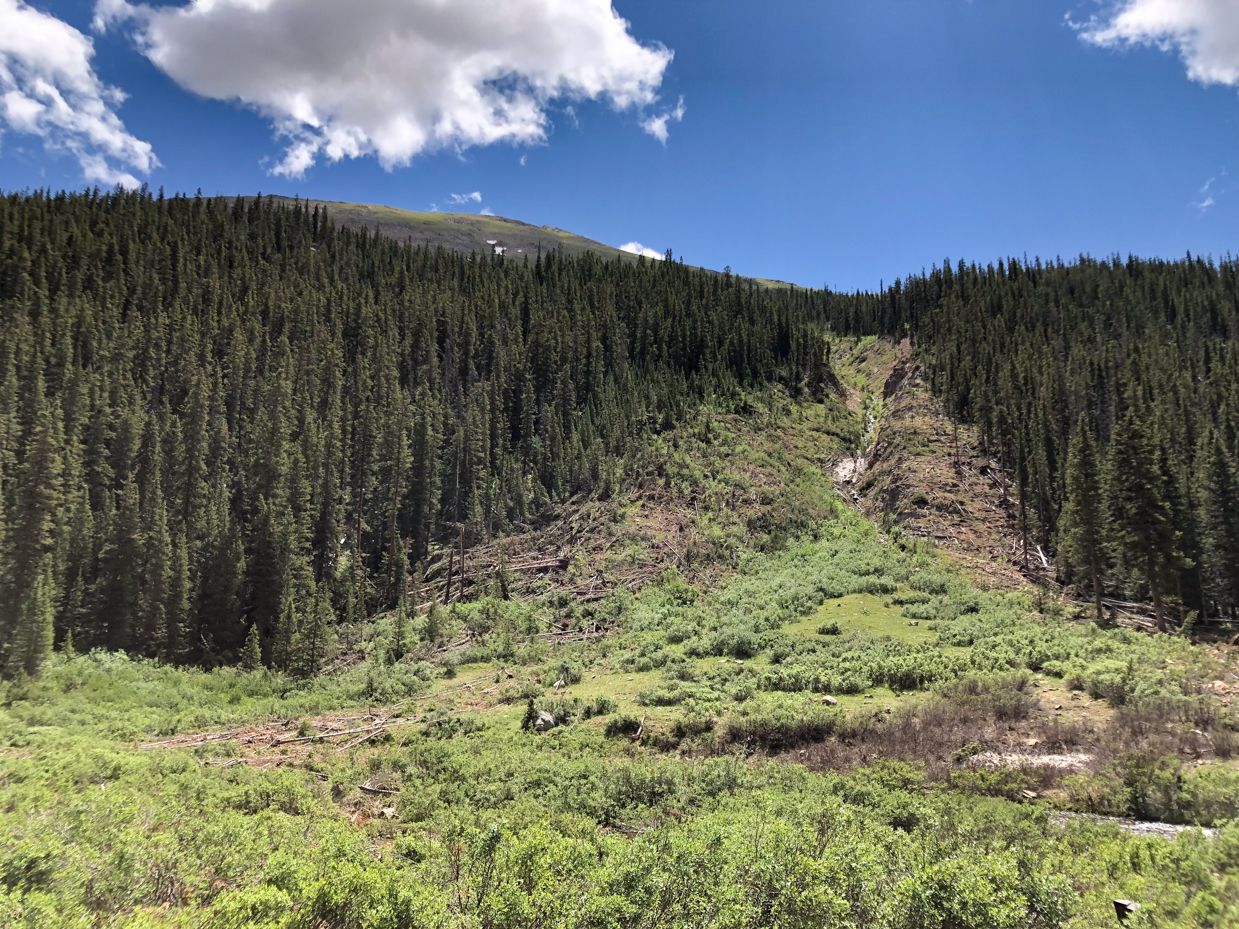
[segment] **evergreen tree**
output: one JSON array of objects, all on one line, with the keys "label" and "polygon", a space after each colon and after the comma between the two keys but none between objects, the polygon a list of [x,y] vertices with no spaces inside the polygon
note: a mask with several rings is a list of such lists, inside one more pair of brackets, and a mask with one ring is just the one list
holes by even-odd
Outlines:
[{"label": "evergreen tree", "polygon": [[1164,481],[1158,467],[1158,450],[1149,437],[1145,425],[1130,411],[1114,429],[1105,468],[1105,485],[1107,512],[1107,540],[1115,561],[1122,569],[1147,583],[1153,600],[1157,626],[1164,631],[1166,623],[1163,602],[1163,588],[1174,558],[1173,516],[1164,494]]},{"label": "evergreen tree", "polygon": [[40,373],[34,379],[27,402],[26,453],[18,473],[14,494],[13,514],[7,540],[4,575],[10,594],[0,600],[0,645],[9,640],[26,618],[28,605],[44,602],[41,598],[49,596],[55,601],[55,591],[45,591],[37,597],[35,589],[46,575],[49,558],[54,552],[62,502],[62,483],[61,434],[59,418],[47,401],[44,379]]},{"label": "evergreen tree", "polygon": [[299,630],[298,615],[293,601],[291,597],[286,599],[283,609],[278,614],[272,629],[270,649],[270,664],[274,669],[284,672],[289,671],[293,664],[296,641]]},{"label": "evergreen tree", "polygon": [[392,648],[393,656],[397,661],[403,659],[409,652],[413,644],[413,630],[411,621],[404,603],[401,603],[397,608],[393,624]]},{"label": "evergreen tree", "polygon": [[[150,657],[163,653],[169,640],[169,606],[171,601],[174,561],[173,545],[167,524],[167,512],[157,480],[148,494],[147,512],[143,520],[142,542],[143,552],[143,570],[138,617],[138,647]],[[178,638],[173,632],[172,639]]]},{"label": "evergreen tree", "polygon": [[1239,475],[1218,434],[1210,429],[1198,454],[1199,468],[1197,480],[1197,518],[1201,533],[1202,571],[1207,596],[1213,604],[1231,604],[1232,616],[1239,601]]},{"label": "evergreen tree", "polygon": [[1101,474],[1096,444],[1085,413],[1080,415],[1069,446],[1066,473],[1066,497],[1060,524],[1059,551],[1071,571],[1087,575],[1092,590],[1097,621],[1102,622],[1102,582],[1105,535]]},{"label": "evergreen tree", "polygon": [[165,608],[165,624],[162,647],[162,657],[169,662],[176,662],[182,658],[185,650],[185,636],[190,617],[192,594],[188,552],[185,536],[179,532],[173,540],[167,604]]},{"label": "evergreen tree", "polygon": [[98,578],[93,598],[94,602],[91,643],[115,650],[129,649],[132,645],[133,628],[142,604],[143,552],[139,495],[136,480],[129,478],[117,496],[115,508],[110,520],[110,532],[100,551]]},{"label": "evergreen tree", "polygon": [[248,672],[257,671],[262,665],[261,646],[259,632],[256,624],[251,626],[241,653],[240,661],[242,669]]},{"label": "evergreen tree", "polygon": [[10,640],[5,672],[10,676],[23,672],[31,676],[37,675],[43,664],[52,653],[53,629],[55,611],[54,594],[55,584],[50,555],[44,559],[43,569],[33,585],[27,592],[19,608],[18,615]]},{"label": "evergreen tree", "polygon": [[311,676],[318,674],[329,654],[332,617],[330,605],[321,592],[316,592],[299,635],[299,645],[296,663],[301,674]]}]

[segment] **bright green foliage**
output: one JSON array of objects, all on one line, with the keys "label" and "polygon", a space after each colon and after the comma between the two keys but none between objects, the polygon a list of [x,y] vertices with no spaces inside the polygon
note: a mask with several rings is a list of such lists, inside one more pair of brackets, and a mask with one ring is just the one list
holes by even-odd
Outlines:
[{"label": "bright green foliage", "polygon": [[[1220,713],[1199,687],[1219,672],[1217,659],[1183,639],[1030,617],[1024,596],[978,592],[926,551],[882,542],[871,525],[842,512],[812,540],[743,559],[739,575],[716,590],[701,590],[670,571],[635,595],[623,592],[585,612],[579,604],[562,604],[560,619],[615,624],[604,639],[554,650],[527,638],[549,606],[487,599],[441,611],[445,637],[470,628],[475,642],[451,658],[503,702],[474,716],[453,716],[448,703],[459,686],[438,667],[389,658],[396,617],[378,619],[355,648],[374,656],[339,673],[306,677],[260,672],[257,628],[246,639],[247,670],[196,671],[100,651],[78,658],[52,657],[41,676],[0,686],[0,776],[11,787],[0,815],[0,913],[12,925],[241,926],[474,927],[480,925],[737,927],[1052,927],[1112,925],[1114,896],[1135,899],[1164,926],[1202,929],[1239,918],[1236,775],[1227,765],[1185,766],[1172,756],[1130,751],[1065,784],[1059,806],[1085,813],[1136,814],[1223,827],[1215,839],[1189,830],[1173,842],[1082,819],[1057,825],[1039,804],[1011,803],[999,777],[959,772],[949,788],[912,764],[876,763],[847,775],[820,774],[761,753],[808,747],[835,735],[857,739],[899,717],[875,716],[847,684],[928,689],[908,709],[945,699],[963,707],[1018,696],[1037,670],[1133,713],[1157,706],[1169,720]],[[397,703],[407,715],[392,720],[392,739],[341,752],[326,744],[280,766],[226,764],[254,749],[224,742],[183,749],[134,747],[187,731],[217,732],[258,719],[307,719],[329,710]],[[647,680],[630,704],[596,688],[606,670]],[[877,625],[901,614],[920,622],[916,637],[884,636]],[[840,707],[821,704],[813,674],[840,694]],[[546,735],[529,731],[540,709],[560,723]],[[821,616],[839,615],[840,635],[816,636]],[[891,616],[857,615],[854,603],[868,603]],[[570,696],[548,687],[558,679],[572,682]]]},{"label": "bright green foliage", "polygon": [[262,667],[261,644],[257,625],[252,625],[248,634],[241,654],[240,665],[243,670],[248,672],[257,671]]}]

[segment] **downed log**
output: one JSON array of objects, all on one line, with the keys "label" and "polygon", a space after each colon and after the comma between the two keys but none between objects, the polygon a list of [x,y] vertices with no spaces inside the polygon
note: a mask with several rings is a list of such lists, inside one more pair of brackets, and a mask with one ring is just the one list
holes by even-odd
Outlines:
[{"label": "downed log", "polygon": [[373,726],[331,733],[322,733],[306,736],[275,740],[272,745],[281,745],[305,742],[342,736],[374,731],[382,728],[386,725],[387,719]]}]

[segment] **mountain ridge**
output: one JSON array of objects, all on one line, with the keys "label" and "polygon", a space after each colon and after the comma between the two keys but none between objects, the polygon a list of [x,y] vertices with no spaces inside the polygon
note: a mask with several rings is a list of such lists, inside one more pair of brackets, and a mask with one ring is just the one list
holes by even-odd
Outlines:
[{"label": "mountain ridge", "polygon": [[[634,263],[641,256],[555,226],[534,224],[507,217],[465,213],[419,212],[382,205],[311,199],[269,195],[274,201],[290,204],[298,202],[326,209],[333,221],[343,228],[357,231],[380,232],[392,239],[410,244],[434,247],[440,245],[453,251],[503,254],[507,257],[521,258],[560,248],[572,258],[590,252],[608,260],[617,258]],[[742,274],[765,288],[779,288],[793,286],[787,282]]]}]

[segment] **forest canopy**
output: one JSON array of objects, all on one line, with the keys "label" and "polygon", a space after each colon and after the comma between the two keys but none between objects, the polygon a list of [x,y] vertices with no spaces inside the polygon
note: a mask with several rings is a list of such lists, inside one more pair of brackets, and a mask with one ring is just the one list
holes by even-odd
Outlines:
[{"label": "forest canopy", "polygon": [[525,522],[576,492],[610,493],[622,479],[625,459],[647,434],[668,428],[699,400],[773,382],[820,393],[828,378],[821,292],[761,289],[752,281],[666,262],[628,262],[548,253],[523,261],[408,246],[376,234],[338,230],[320,210],[258,198],[163,197],[144,191],[11,194],[0,199],[0,583],[0,668],[34,673],[52,647],[123,650],[168,661],[209,665],[237,659],[249,637],[249,658],[285,670],[315,670],[314,645],[324,624],[363,617],[401,602],[434,540],[450,532],[477,539]]},{"label": "forest canopy", "polygon": [[1102,589],[1153,600],[1159,621],[1184,620],[1191,613],[1236,616],[1239,590],[1239,268],[1232,259],[1217,263],[1190,256],[1180,261],[1081,258],[1073,263],[1012,260],[984,267],[952,263],[898,283],[881,294],[833,295],[828,314],[835,329],[914,340],[929,382],[953,417],[976,424],[991,453],[1009,469],[1018,525],[1026,545],[1056,553],[1064,575],[1100,596]]}]

